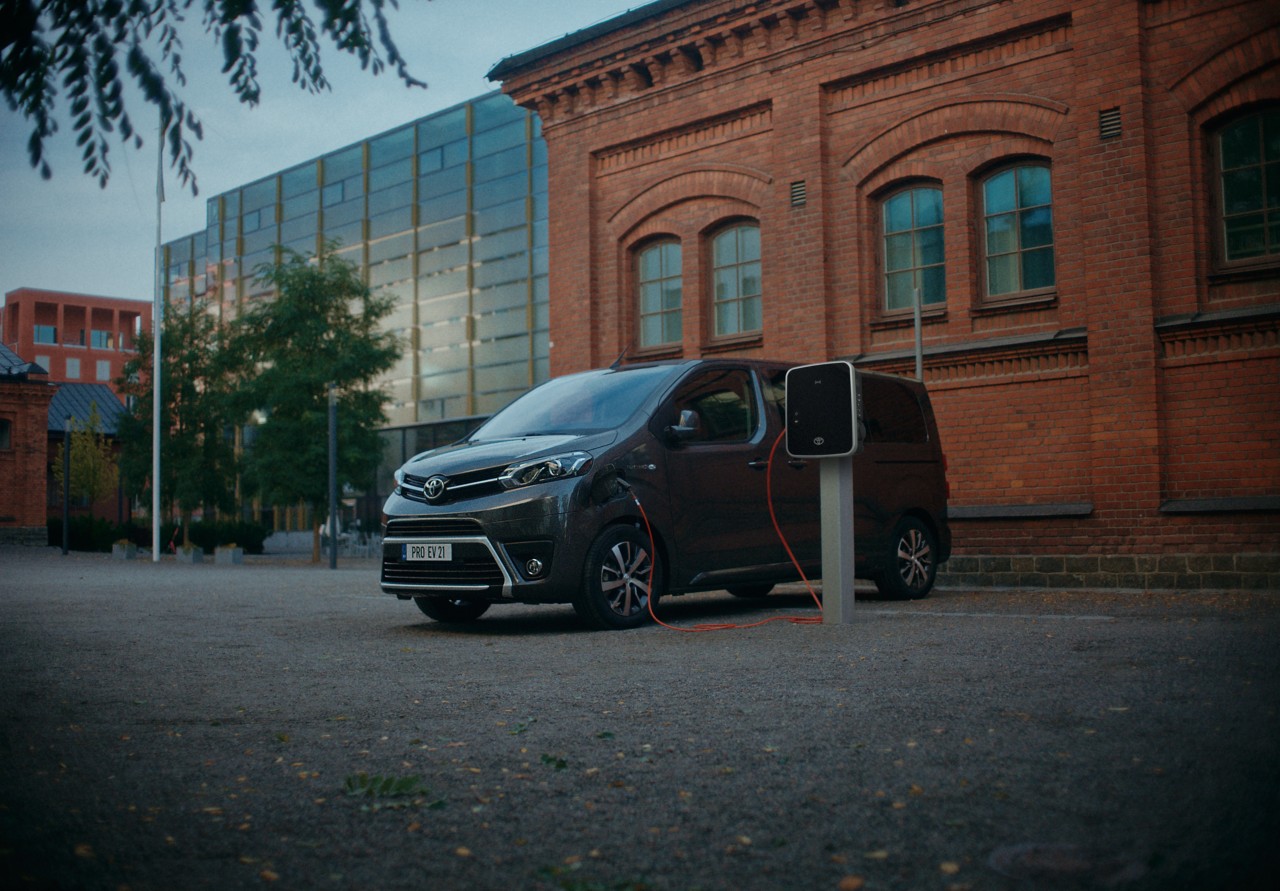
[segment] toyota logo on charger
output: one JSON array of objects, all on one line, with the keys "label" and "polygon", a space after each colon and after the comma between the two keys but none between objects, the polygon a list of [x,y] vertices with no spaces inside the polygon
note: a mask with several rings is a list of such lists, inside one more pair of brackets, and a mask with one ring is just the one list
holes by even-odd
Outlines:
[{"label": "toyota logo on charger", "polygon": [[447,478],[437,475],[429,478],[424,484],[423,491],[426,498],[431,501],[435,501],[441,498],[445,493],[447,486]]}]

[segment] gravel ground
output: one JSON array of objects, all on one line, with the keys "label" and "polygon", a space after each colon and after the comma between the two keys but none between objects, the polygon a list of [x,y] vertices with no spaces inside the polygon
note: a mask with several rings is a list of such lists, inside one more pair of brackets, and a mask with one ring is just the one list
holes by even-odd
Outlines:
[{"label": "gravel ground", "polygon": [[[0,548],[0,885],[16,888],[115,889],[776,889],[1272,889],[1280,873],[1280,593],[938,590],[926,601],[900,604],[861,598],[849,625],[774,623],[747,629],[680,634],[657,626],[620,633],[587,632],[569,607],[501,606],[467,629],[443,627],[378,590],[375,562],[343,559],[338,569],[263,557],[239,566],[157,564],[38,548]],[[711,593],[661,603],[660,616],[679,627],[817,614],[807,596],[793,587],[756,603]]]}]

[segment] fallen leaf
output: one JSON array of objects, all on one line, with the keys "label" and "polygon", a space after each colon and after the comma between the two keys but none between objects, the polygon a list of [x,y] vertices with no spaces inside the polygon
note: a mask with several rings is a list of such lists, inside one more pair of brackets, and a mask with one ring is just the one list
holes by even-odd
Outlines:
[{"label": "fallen leaf", "polygon": [[842,878],[837,887],[839,891],[862,891],[865,887],[866,883],[863,877],[856,875],[849,875]]},{"label": "fallen leaf", "polygon": [[946,861],[940,864],[939,868],[942,873],[946,875],[954,875],[958,873],[961,868],[959,864],[951,861]]}]

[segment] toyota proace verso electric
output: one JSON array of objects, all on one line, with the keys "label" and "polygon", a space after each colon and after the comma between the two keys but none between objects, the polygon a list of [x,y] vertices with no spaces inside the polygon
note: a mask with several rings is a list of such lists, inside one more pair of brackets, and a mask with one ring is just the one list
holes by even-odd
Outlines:
[{"label": "toyota proace verso electric", "polygon": [[[609,629],[633,628],[649,620],[649,598],[722,588],[738,596],[764,596],[774,584],[800,578],[769,516],[768,488],[780,529],[808,577],[820,575],[819,461],[791,458],[784,443],[786,362],[701,359],[612,367],[552,379],[516,399],[463,440],[416,456],[396,472],[396,488],[386,501],[381,583],[384,592],[415,601],[424,614],[441,622],[471,622],[496,603],[569,603],[593,626]],[[943,454],[926,389],[914,380],[861,372],[865,443],[854,459],[856,575],[874,580],[886,597],[914,598],[926,596],[950,550]]]}]

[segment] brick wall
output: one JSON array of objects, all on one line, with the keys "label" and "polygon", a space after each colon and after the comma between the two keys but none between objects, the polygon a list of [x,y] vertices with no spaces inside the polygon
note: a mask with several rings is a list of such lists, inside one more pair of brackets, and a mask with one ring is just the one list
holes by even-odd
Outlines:
[{"label": "brick wall", "polygon": [[45,383],[16,382],[0,381],[0,417],[10,423],[9,449],[0,449],[0,540],[33,540],[45,542],[47,441],[48,409],[56,388]]},{"label": "brick wall", "polygon": [[[870,369],[913,374],[911,318],[883,308],[882,201],[905,186],[930,185],[944,195],[946,302],[924,308],[925,368],[949,460],[956,556],[1103,556],[1150,559],[1280,552],[1280,260],[1280,255],[1243,267],[1220,260],[1212,134],[1232,117],[1280,102],[1280,12],[1267,2],[968,0],[809,0],[742,5],[726,0],[694,0],[604,34],[531,57],[502,71],[503,89],[542,115],[551,172],[552,371],[558,374],[607,362],[636,341],[634,249],[656,235],[677,238],[683,246],[684,338],[652,355],[762,354],[805,362],[847,357]],[[992,173],[1020,163],[1045,165],[1052,175],[1054,282],[1000,301],[986,297],[981,183]],[[720,341],[711,335],[708,235],[740,216],[758,220],[762,234],[764,325],[757,335]]]}]

